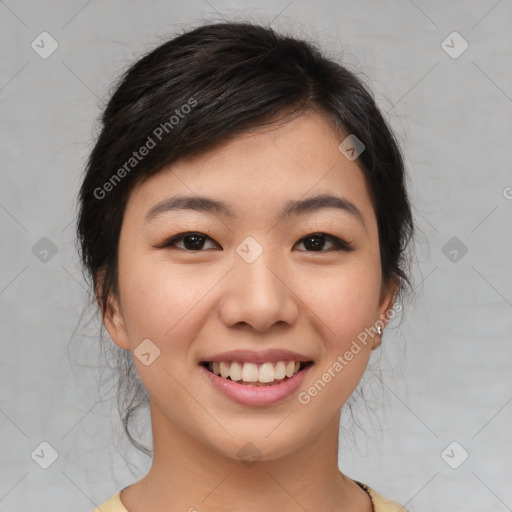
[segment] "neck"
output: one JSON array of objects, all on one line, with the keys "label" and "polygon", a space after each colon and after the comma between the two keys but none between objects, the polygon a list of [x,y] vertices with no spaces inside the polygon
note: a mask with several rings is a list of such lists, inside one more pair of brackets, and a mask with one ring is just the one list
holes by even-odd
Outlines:
[{"label": "neck", "polygon": [[[145,510],[160,511],[188,511],[229,512],[233,511],[256,512],[263,510],[277,509],[281,512],[295,512],[299,510],[353,511],[372,511],[370,501],[363,490],[339,471],[337,459],[338,445],[339,415],[335,417],[323,431],[305,447],[272,460],[267,460],[260,454],[249,460],[242,461],[233,459],[202,443],[176,425],[162,420],[157,409],[152,406],[153,458],[151,469],[143,479],[122,491],[121,500],[129,512],[137,512]],[[258,448],[246,446],[246,451],[256,453]]]}]

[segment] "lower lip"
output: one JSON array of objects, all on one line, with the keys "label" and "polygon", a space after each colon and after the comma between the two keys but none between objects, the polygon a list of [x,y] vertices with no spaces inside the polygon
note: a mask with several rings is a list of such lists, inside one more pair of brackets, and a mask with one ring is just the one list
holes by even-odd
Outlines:
[{"label": "lower lip", "polygon": [[275,404],[284,400],[294,393],[301,384],[312,365],[307,367],[300,371],[292,377],[281,383],[270,386],[252,386],[249,384],[240,384],[230,380],[218,376],[201,365],[199,365],[201,370],[215,387],[227,397],[233,401],[242,405],[253,406],[263,406]]}]

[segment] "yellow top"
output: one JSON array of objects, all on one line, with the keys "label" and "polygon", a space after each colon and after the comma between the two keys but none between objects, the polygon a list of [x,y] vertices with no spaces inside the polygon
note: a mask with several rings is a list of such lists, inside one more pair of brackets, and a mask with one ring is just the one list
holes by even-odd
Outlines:
[{"label": "yellow top", "polygon": [[[365,485],[358,482],[357,483],[367,491],[371,498],[373,505],[374,512],[408,512],[408,510],[404,507],[395,502],[390,501],[385,499],[372,489]],[[120,495],[121,489],[119,491],[97,508],[91,512],[129,512],[121,502]]]}]

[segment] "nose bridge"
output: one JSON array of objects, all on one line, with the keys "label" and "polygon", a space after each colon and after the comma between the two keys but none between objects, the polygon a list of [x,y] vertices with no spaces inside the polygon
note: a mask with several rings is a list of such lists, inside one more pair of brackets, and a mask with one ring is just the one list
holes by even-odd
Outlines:
[{"label": "nose bridge", "polygon": [[277,260],[277,258],[268,251],[260,255],[253,261],[249,263],[242,258],[235,264],[235,272],[238,278],[239,286],[243,295],[248,295],[256,297],[262,296],[267,302],[276,298],[283,292],[282,287],[282,282],[274,275],[279,273],[278,269],[282,267]]},{"label": "nose bridge", "polygon": [[259,242],[252,237],[247,237],[236,249],[233,271],[229,273],[231,282],[223,300],[222,315],[225,322],[232,325],[241,322],[250,324],[258,330],[264,330],[274,323],[283,321],[289,323],[294,322],[297,314],[297,306],[295,296],[286,283],[285,263],[280,256],[280,251],[275,251]]}]

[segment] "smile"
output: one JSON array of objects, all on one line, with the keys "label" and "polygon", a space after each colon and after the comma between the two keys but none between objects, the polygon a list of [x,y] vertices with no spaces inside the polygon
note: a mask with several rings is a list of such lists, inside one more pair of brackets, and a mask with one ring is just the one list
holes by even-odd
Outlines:
[{"label": "smile", "polygon": [[235,361],[231,362],[227,361],[213,362],[207,361],[200,363],[199,367],[210,383],[218,391],[231,400],[239,404],[249,406],[265,406],[275,404],[284,400],[294,393],[303,381],[314,362],[284,361],[267,362],[259,364],[248,362],[243,363]]},{"label": "smile", "polygon": [[202,363],[208,370],[221,377],[236,382],[243,384],[262,385],[274,385],[284,381],[292,377],[309,365],[313,364],[312,362],[290,361],[281,361],[265,362],[261,364],[252,363],[252,362],[221,361],[219,362],[208,362]]}]

